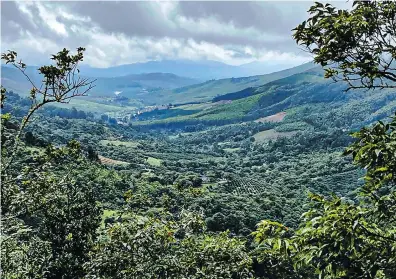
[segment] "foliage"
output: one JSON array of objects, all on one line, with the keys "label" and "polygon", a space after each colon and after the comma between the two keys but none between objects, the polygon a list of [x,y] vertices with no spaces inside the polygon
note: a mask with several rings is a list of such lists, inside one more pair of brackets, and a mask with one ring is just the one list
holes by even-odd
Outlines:
[{"label": "foliage", "polygon": [[325,77],[346,81],[350,89],[357,88],[384,88],[395,87],[396,76],[394,59],[396,58],[396,51],[394,43],[395,34],[394,21],[396,14],[396,4],[392,1],[353,1],[353,10],[338,10],[330,4],[315,3],[309,10],[312,16],[294,29],[294,37],[296,41],[307,48],[309,52],[313,53],[315,62],[326,68]]},{"label": "foliage", "polygon": [[[365,185],[362,189],[362,199],[359,204],[349,202],[337,197],[327,199],[318,195],[311,194],[310,197],[313,202],[310,210],[303,215],[303,219],[298,230],[293,234],[287,234],[287,228],[278,223],[265,221],[261,222],[258,226],[258,230],[254,233],[256,242],[260,245],[258,251],[263,265],[270,263],[275,268],[280,268],[284,270],[290,270],[291,264],[300,272],[307,270],[312,270],[322,278],[393,278],[395,274],[396,246],[394,213],[395,193],[386,188],[394,185],[394,179],[388,180],[392,175],[379,178],[377,186],[385,187],[385,191],[380,194],[381,190],[377,187],[373,188],[372,175],[377,176],[378,165],[374,165],[368,168]],[[370,143],[357,142],[352,150],[363,157],[354,156],[356,163],[367,166],[364,158],[370,153],[369,149]],[[365,136],[357,135],[363,142]],[[383,135],[377,135],[379,139],[383,140]],[[371,140],[377,136],[370,135]],[[392,158],[390,166],[394,165]],[[267,232],[272,232],[270,238]],[[375,127],[369,131],[376,131]],[[367,135],[368,129],[364,129]]]},{"label": "foliage", "polygon": [[[82,59],[82,48],[75,56],[64,50],[54,56],[55,65],[40,67],[45,80],[42,87],[33,87],[32,99],[22,98],[2,88],[2,178],[1,199],[2,229],[1,234],[2,274],[6,278],[191,278],[395,278],[396,252],[395,151],[396,117],[389,122],[382,121],[369,128],[361,128],[385,117],[396,105],[396,96],[392,90],[369,92],[362,90],[343,92],[346,86],[328,82],[322,78],[322,70],[309,65],[309,71],[301,72],[297,69],[267,76],[214,81],[178,90],[180,100],[192,98],[193,91],[209,85],[207,93],[203,90],[196,96],[214,98],[212,85],[233,84],[220,89],[225,93],[241,91],[218,97],[219,103],[188,104],[164,111],[154,111],[143,116],[155,120],[134,122],[130,125],[118,125],[116,118],[103,115],[101,119],[75,108],[69,110],[46,106],[68,101],[90,87],[90,80],[79,84],[77,65]],[[361,35],[379,22],[385,23],[371,35],[372,41],[387,23],[385,16],[392,14],[390,2],[355,3],[352,12],[333,11],[330,5],[315,4],[311,10],[317,19],[310,19],[304,27],[297,27],[295,36],[309,48],[317,41],[307,42],[311,32],[322,32],[341,41],[342,25]],[[360,86],[373,87],[385,84],[386,74],[377,82],[369,82],[375,76],[372,66],[352,64],[341,54],[328,52],[325,44],[333,45],[332,40],[323,42],[315,60],[329,66],[335,61],[348,79],[348,66],[365,73]],[[369,17],[369,26],[361,25],[362,14],[378,7],[378,22]],[[17,60],[14,51],[2,56],[25,74],[25,65]],[[256,123],[252,120],[269,118],[283,111],[286,116],[277,122]],[[346,54],[364,56],[364,47],[359,40]],[[352,157],[341,157],[343,149],[349,145],[344,154]],[[350,138],[345,132],[350,130],[355,131]],[[253,84],[262,86],[241,90]],[[69,84],[68,75],[77,79]],[[359,184],[358,179],[363,173],[365,179]],[[123,164],[100,164],[107,161]]]},{"label": "foliage", "polygon": [[107,230],[107,240],[97,246],[91,260],[86,267],[88,271],[87,278],[224,278],[248,278],[252,276],[249,270],[250,260],[243,242],[229,237],[224,233],[217,235],[206,235],[201,233],[204,229],[202,218],[198,215],[183,212],[179,221],[171,220],[166,215],[155,218],[137,216],[117,224],[110,226]]},{"label": "foliage", "polygon": [[[43,86],[39,87],[32,84],[31,97],[31,106],[25,117],[21,119],[18,127],[8,114],[2,114],[2,118],[1,211],[2,216],[1,237],[1,245],[2,255],[9,255],[2,258],[1,274],[8,278],[76,278],[82,275],[82,264],[86,259],[87,254],[96,236],[96,230],[99,224],[99,211],[92,189],[92,185],[81,183],[81,179],[78,175],[78,168],[86,163],[79,142],[71,141],[64,147],[58,149],[49,144],[45,151],[30,159],[26,159],[26,149],[19,148],[24,145],[20,138],[34,113],[47,103],[60,102],[66,102],[72,98],[85,93],[80,93],[80,89],[86,86],[90,87],[91,83],[83,79],[74,79],[74,74],[78,63],[83,57],[82,53],[84,49],[79,48],[77,55],[70,55],[65,49],[52,57],[57,65],[43,66],[39,70],[43,77]],[[17,53],[11,51],[2,55],[3,59],[24,73],[26,66],[22,61],[16,62]],[[34,138],[31,134],[28,139]]]},{"label": "foliage", "polygon": [[[396,274],[396,225],[394,217],[396,199],[395,188],[395,173],[396,119],[394,118],[388,123],[379,122],[370,128],[363,128],[351,135],[358,139],[346,149],[345,154],[351,154],[355,164],[365,169],[364,184],[359,191],[359,198],[353,201],[333,195],[329,198],[315,194],[310,194],[311,204],[310,208],[303,216],[302,222],[294,233],[287,235],[286,228],[278,223],[265,221],[260,223],[255,238],[261,252],[261,261],[267,264],[267,258],[276,260],[271,262],[273,267],[289,268],[292,263],[297,272],[309,271],[321,278],[394,278]],[[312,17],[297,27],[295,35],[296,40],[307,47],[315,56],[315,61],[324,66],[331,66],[326,71],[326,77],[333,77],[336,81],[340,78],[348,83],[349,89],[360,88],[391,88],[393,79],[392,66],[394,55],[394,47],[391,42],[394,38],[393,22],[395,17],[396,7],[392,1],[367,1],[365,2],[354,2],[352,11],[337,10],[328,4],[316,3],[310,10]]]}]

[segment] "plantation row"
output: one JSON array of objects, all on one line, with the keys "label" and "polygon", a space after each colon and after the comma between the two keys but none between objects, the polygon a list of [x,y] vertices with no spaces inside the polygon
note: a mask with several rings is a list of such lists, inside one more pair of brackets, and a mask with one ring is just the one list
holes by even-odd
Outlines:
[{"label": "plantation row", "polygon": [[249,195],[254,195],[258,194],[262,192],[268,187],[265,186],[267,186],[265,182],[256,178],[251,177],[247,178],[243,178],[231,177],[233,178],[229,179],[225,185],[225,188],[227,192],[238,195],[246,194]]}]

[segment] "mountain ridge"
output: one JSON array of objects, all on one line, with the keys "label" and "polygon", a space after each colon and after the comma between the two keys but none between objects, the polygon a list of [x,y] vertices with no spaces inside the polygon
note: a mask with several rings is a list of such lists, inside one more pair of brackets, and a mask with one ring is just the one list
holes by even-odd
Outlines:
[{"label": "mountain ridge", "polygon": [[253,62],[240,65],[230,65],[222,62],[210,60],[195,60],[180,59],[178,60],[171,60],[151,61],[126,64],[104,68],[98,68],[82,65],[80,67],[86,76],[93,77],[107,77],[120,76],[132,74],[136,74],[156,72],[165,72],[187,77],[204,80],[219,79],[247,76],[262,75],[274,72],[288,69],[287,65],[279,63],[279,64],[260,62]]},{"label": "mountain ridge", "polygon": [[[114,96],[114,92],[122,91],[122,95],[135,101],[137,100],[142,103],[148,105],[159,105],[167,103],[199,102],[208,101],[217,96],[234,92],[248,88],[260,86],[274,80],[288,76],[317,66],[310,62],[292,68],[279,71],[264,75],[257,75],[232,78],[214,79],[203,82],[199,80],[180,76],[172,73],[154,72],[143,74],[132,74],[115,77],[92,77],[95,81],[95,88],[88,94],[93,98],[103,96]],[[2,82],[5,87],[18,93],[27,93],[30,89],[31,85],[18,70],[8,67],[2,66]],[[34,66],[27,67],[27,73],[31,76],[33,81],[40,83],[41,77]],[[88,77],[87,73],[81,69],[82,76]]]}]

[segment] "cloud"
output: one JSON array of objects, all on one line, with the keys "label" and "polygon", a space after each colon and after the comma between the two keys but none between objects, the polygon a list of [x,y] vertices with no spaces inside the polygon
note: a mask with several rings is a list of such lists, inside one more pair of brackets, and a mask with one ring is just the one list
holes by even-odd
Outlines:
[{"label": "cloud", "polygon": [[186,1],[184,2],[180,2],[179,7],[183,15],[190,18],[197,19],[209,17],[213,16],[223,23],[233,23],[236,27],[243,28],[254,28],[261,31],[269,32],[284,32],[285,30],[285,18],[282,17],[282,10],[288,5],[284,3],[260,2],[225,2],[221,1],[205,2],[198,2]]},{"label": "cloud", "polygon": [[143,2],[110,1],[40,2],[1,2],[1,26],[2,52],[7,49],[14,49],[22,54],[28,64],[41,64],[53,53],[58,51],[64,47],[74,49],[82,45],[87,48],[84,63],[97,67],[103,67],[151,60],[172,59],[206,59],[219,61],[235,65],[255,61],[270,61],[288,64],[292,66],[307,60],[307,54],[299,50],[291,36],[291,29],[308,16],[306,11],[312,3],[308,2],[164,2],[157,1]]}]

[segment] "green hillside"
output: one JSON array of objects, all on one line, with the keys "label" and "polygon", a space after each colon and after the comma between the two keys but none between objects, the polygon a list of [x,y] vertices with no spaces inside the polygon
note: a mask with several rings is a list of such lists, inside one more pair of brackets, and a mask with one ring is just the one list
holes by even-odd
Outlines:
[{"label": "green hillside", "polygon": [[[118,77],[106,78],[90,78],[95,80],[95,87],[89,92],[89,96],[84,98],[88,101],[109,105],[121,105],[116,103],[110,103],[114,97],[118,96],[124,98],[128,98],[124,102],[123,106],[127,105],[134,107],[149,105],[157,105],[173,103],[203,102],[212,100],[214,97],[264,85],[264,84],[308,70],[317,67],[312,63],[308,63],[289,69],[269,74],[256,76],[232,78],[212,80],[201,83],[198,80],[177,76],[173,74],[161,73],[138,74]],[[30,90],[31,85],[21,73],[15,69],[2,66],[2,84],[11,90],[24,95]],[[35,67],[28,67],[27,71],[37,85],[41,80],[41,76],[38,75]],[[105,106],[102,111],[109,111]]]},{"label": "green hillside", "polygon": [[[356,201],[356,190],[361,184],[358,179],[363,176],[363,171],[352,164],[351,159],[341,156],[343,149],[353,141],[347,132],[389,116],[396,108],[396,96],[391,89],[373,91],[361,90],[344,93],[345,85],[325,80],[321,70],[315,68],[247,90],[223,96],[224,100],[182,105],[141,114],[138,121],[123,125],[72,109],[70,114],[59,114],[55,108],[48,107],[38,112],[37,122],[32,122],[22,140],[19,156],[12,167],[16,174],[21,166],[31,164],[31,158],[45,159],[39,156],[59,156],[58,151],[64,159],[51,165],[54,175],[63,182],[66,169],[78,179],[74,188],[54,188],[50,197],[66,196],[67,191],[81,191],[81,185],[88,185],[93,196],[83,196],[75,203],[88,202],[95,210],[96,226],[107,238],[106,229],[112,232],[124,222],[145,228],[155,227],[154,231],[147,232],[147,243],[151,243],[153,234],[157,238],[159,221],[152,222],[158,218],[170,218],[172,226],[184,220],[179,218],[187,211],[200,211],[199,223],[206,231],[206,239],[226,230],[238,238],[249,238],[260,220],[268,219],[280,222],[292,230],[297,229],[299,217],[305,210],[308,191],[325,195],[336,194],[351,202]],[[18,119],[28,111],[29,101],[15,94],[8,93],[3,113],[9,112]],[[84,99],[75,99],[78,109],[86,111],[100,110],[104,105]],[[66,143],[74,140],[80,141],[82,155],[75,161],[75,154]],[[84,222],[77,206],[69,222]],[[166,234],[179,236],[182,230],[173,231],[165,230]],[[55,216],[59,216],[59,212],[54,205],[49,212]],[[64,241],[72,239],[73,235],[65,232]],[[48,142],[63,149],[46,148]],[[137,230],[131,235],[140,241]],[[7,135],[12,133],[12,128],[6,128]],[[106,109],[122,108],[116,105]],[[27,175],[23,181],[31,181]],[[119,256],[117,251],[110,257]],[[117,246],[125,247],[122,241]],[[57,226],[64,226],[61,220]],[[158,246],[163,247],[160,240]]]},{"label": "green hillside", "polygon": [[[309,52],[320,67],[308,64],[269,75],[226,79],[179,87],[196,81],[162,73],[98,79],[94,90],[84,97],[80,90],[92,89],[95,84],[84,80],[76,83],[73,79],[81,62],[93,58],[107,60],[108,48],[91,52],[87,59],[84,46],[71,53],[66,47],[51,56],[53,63],[40,68],[44,80],[30,91],[23,75],[31,76],[32,81],[41,82],[33,68],[26,68],[13,49],[1,54],[2,62],[22,70],[22,75],[2,65],[1,108],[0,274],[6,279],[275,279],[396,279],[396,45],[396,1],[355,1],[342,10],[317,1],[308,9],[309,17],[292,30],[295,42]],[[139,44],[128,43],[116,26],[123,22],[118,18],[108,26],[93,17],[100,9],[92,9],[93,13],[69,13],[66,3],[61,5],[16,5],[40,33],[20,31],[27,53],[46,42],[42,52],[63,40],[34,36],[49,34],[35,19],[45,20],[72,43],[77,29],[66,24],[76,20],[97,36],[111,30],[114,44],[118,41],[140,55]],[[158,14],[150,7],[149,22],[144,22],[144,10],[131,14],[131,6],[125,6],[125,15],[154,32],[152,16],[168,19],[157,23],[171,23],[169,16],[187,15],[201,24],[195,32],[204,39],[199,12],[219,21],[234,29],[215,27],[240,42],[243,27],[254,28],[255,18],[247,6],[235,6],[225,3],[222,7],[210,4],[217,13],[207,14],[209,6],[199,11],[197,6],[161,6]],[[156,29],[184,54],[192,54],[194,49],[206,52],[207,46],[186,38],[186,43],[174,43],[172,36],[184,37],[189,33],[172,23],[172,32]],[[268,9],[274,16],[275,29],[263,29],[263,36],[279,34],[285,44],[276,44],[281,56],[284,50],[292,51],[284,37],[289,30],[283,11]],[[16,14],[12,5],[4,5],[6,29],[27,27]],[[262,55],[249,49],[247,40],[244,55],[238,44],[217,56],[240,58]],[[111,6],[104,6],[98,18],[119,16]],[[245,16],[252,14],[248,21],[238,21],[234,13],[243,11],[238,7],[244,7]],[[112,68],[106,75],[136,67],[127,64]],[[155,41],[155,34],[151,44],[164,51],[174,49]],[[263,52],[275,41],[265,37]],[[126,55],[135,55],[125,50],[119,57],[121,64]],[[298,11],[293,4],[289,14],[298,17]],[[218,67],[219,63],[205,61],[204,66]],[[262,17],[264,10],[249,5]],[[133,21],[127,21],[124,27],[133,28]],[[146,65],[172,65],[164,62]],[[136,39],[142,30],[136,29]]]},{"label": "green hillside", "polygon": [[143,100],[148,103],[158,103],[162,104],[171,103],[176,103],[199,102],[208,101],[217,96],[239,91],[247,88],[260,86],[275,80],[290,76],[316,67],[313,63],[307,63],[302,65],[289,69],[264,75],[223,79],[216,80],[212,80],[202,83],[175,89],[155,92],[148,97],[142,97]]},{"label": "green hillside", "polygon": [[[395,104],[396,96],[392,90],[379,90],[375,92],[360,90],[345,93],[345,85],[324,79],[322,71],[318,69],[313,69],[271,82],[258,87],[251,91],[251,96],[238,99],[237,94],[230,94],[235,100],[202,103],[180,106],[161,113],[161,117],[151,114],[151,119],[144,114],[138,119],[146,121],[135,121],[132,125],[170,125],[175,124],[186,125],[203,122],[218,125],[226,123],[235,123],[255,120],[263,117],[270,116],[283,111],[287,111],[286,122],[296,114],[305,116],[310,113],[314,114],[327,107],[340,114],[360,116],[360,121],[354,124],[357,126],[389,115]],[[323,115],[328,114],[325,109]],[[227,94],[221,97],[227,98]],[[175,116],[177,110],[178,116]],[[305,112],[308,107],[309,111]]]},{"label": "green hillside", "polygon": [[[96,113],[121,112],[128,113],[148,105],[156,105],[173,103],[204,102],[210,101],[217,96],[224,96],[226,98],[228,94],[244,90],[253,92],[259,86],[317,67],[311,63],[308,63],[289,69],[265,75],[257,76],[213,80],[202,83],[194,79],[177,76],[173,74],[159,73],[140,74],[109,78],[90,78],[95,80],[95,86],[83,100],[84,104],[71,101],[72,105],[85,110]],[[20,94],[26,96],[31,88],[31,84],[26,79],[19,71],[13,68],[2,66],[1,82],[9,90]],[[32,79],[35,84],[39,84],[42,78],[37,72],[35,67],[28,67],[26,71]],[[62,103],[60,107],[65,107]]]}]

